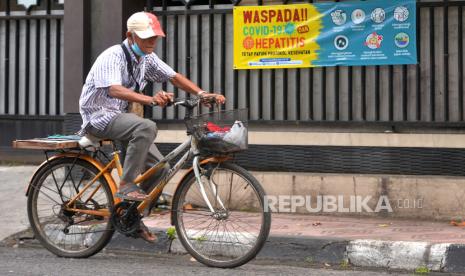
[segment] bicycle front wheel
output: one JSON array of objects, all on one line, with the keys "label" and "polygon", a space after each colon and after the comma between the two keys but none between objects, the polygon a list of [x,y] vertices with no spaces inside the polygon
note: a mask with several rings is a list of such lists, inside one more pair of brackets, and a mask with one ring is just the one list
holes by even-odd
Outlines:
[{"label": "bicycle front wheel", "polygon": [[[28,217],[35,236],[46,249],[59,256],[64,257],[85,258],[97,253],[109,242],[114,232],[108,217],[87,214],[70,210],[65,206],[99,173],[98,169],[86,161],[74,158],[59,158],[51,161],[36,174],[32,181],[28,196]],[[91,210],[96,211],[111,210],[113,203],[111,190],[104,177],[99,177],[76,201],[72,207],[79,210]]]},{"label": "bicycle front wheel", "polygon": [[[188,252],[198,261],[206,265],[215,267],[228,268],[236,267],[246,263],[255,257],[264,245],[269,233],[271,221],[271,214],[264,209],[264,202],[265,192],[256,179],[244,169],[234,164],[228,163],[209,163],[202,166],[202,180],[204,184],[204,193],[196,180],[193,172],[184,180],[173,198],[173,207],[175,211],[174,222],[179,239]],[[205,199],[205,195],[215,211],[212,213]]]}]

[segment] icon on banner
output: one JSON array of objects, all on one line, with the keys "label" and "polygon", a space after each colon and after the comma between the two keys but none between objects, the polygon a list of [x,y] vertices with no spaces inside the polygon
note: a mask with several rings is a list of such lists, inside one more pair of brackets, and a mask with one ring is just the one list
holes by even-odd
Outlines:
[{"label": "icon on banner", "polygon": [[299,34],[308,33],[310,30],[308,26],[309,25],[301,25],[303,26],[299,26],[297,29],[297,30]]},{"label": "icon on banner", "polygon": [[246,36],[248,37],[244,38],[243,43],[243,47],[247,50],[249,50],[253,48],[254,46],[254,41],[252,37],[250,36]]},{"label": "icon on banner", "polygon": [[354,24],[360,24],[364,22],[366,16],[364,10],[360,9],[357,9],[352,12],[351,18]]},{"label": "icon on banner", "polygon": [[295,26],[293,23],[287,23],[285,26],[285,33],[288,35],[292,35],[294,32],[296,27]]},{"label": "icon on banner", "polygon": [[383,36],[378,34],[375,32],[373,32],[373,33],[367,36],[365,43],[366,46],[371,49],[379,49],[383,40]]},{"label": "icon on banner", "polygon": [[400,7],[396,7],[394,11],[394,19],[400,22],[403,22],[407,20],[409,16],[409,11],[406,7],[402,6],[398,6]]},{"label": "icon on banner", "polygon": [[339,26],[343,25],[345,24],[347,19],[347,15],[345,11],[341,10],[335,10],[335,11],[331,13],[331,15],[333,23]]},{"label": "icon on banner", "polygon": [[405,48],[409,45],[410,39],[408,34],[404,33],[400,33],[395,36],[395,43],[397,47],[401,48]]},{"label": "icon on banner", "polygon": [[335,44],[336,49],[341,50],[345,50],[348,46],[349,45],[349,41],[347,37],[343,35],[340,35],[336,37],[334,41],[334,46]]},{"label": "icon on banner", "polygon": [[378,23],[378,24],[384,22],[385,18],[385,13],[384,9],[380,8],[376,8],[371,14],[371,18],[373,22]]}]

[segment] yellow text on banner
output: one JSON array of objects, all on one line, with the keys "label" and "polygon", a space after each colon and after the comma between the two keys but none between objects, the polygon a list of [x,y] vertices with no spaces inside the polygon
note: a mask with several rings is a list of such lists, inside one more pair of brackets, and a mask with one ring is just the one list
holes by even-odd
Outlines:
[{"label": "yellow text on banner", "polygon": [[291,68],[312,67],[312,61],[318,60],[318,55],[317,51],[320,48],[316,40],[320,34],[323,27],[322,20],[322,15],[312,4],[298,4],[294,5],[256,6],[249,6],[235,7],[233,12],[234,22],[234,69],[255,69],[278,68]]}]

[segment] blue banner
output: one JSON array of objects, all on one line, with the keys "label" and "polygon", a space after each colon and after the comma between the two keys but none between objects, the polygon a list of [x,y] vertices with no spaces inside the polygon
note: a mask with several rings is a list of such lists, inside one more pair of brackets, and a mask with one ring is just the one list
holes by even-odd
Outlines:
[{"label": "blue banner", "polygon": [[346,65],[350,66],[363,65],[417,64],[416,29],[416,0],[410,0],[373,0],[369,1],[330,3],[318,3],[314,5],[322,15],[322,29],[316,41],[320,47],[317,51],[318,59],[311,62],[315,66],[325,66]]}]

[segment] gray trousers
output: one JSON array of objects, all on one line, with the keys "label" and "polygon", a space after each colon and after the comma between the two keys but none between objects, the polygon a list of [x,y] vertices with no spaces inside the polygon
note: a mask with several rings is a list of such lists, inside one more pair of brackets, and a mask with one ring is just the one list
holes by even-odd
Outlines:
[{"label": "gray trousers", "polygon": [[[151,167],[162,159],[163,156],[154,143],[157,133],[157,128],[155,123],[150,120],[141,118],[134,114],[130,113],[122,113],[113,118],[103,131],[97,129],[93,127],[89,127],[88,132],[96,137],[110,139],[121,142],[126,152],[124,160],[122,180],[133,183],[136,177],[141,173]],[[167,163],[164,168],[156,172],[152,177],[140,184],[140,187],[147,192],[151,191],[155,186],[167,173],[170,167]]]}]

